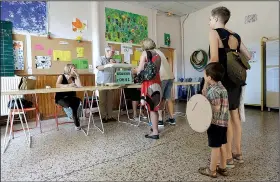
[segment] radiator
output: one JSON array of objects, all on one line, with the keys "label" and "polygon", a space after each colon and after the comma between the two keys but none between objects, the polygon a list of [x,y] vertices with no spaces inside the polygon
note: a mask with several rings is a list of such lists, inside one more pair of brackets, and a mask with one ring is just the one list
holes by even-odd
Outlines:
[{"label": "radiator", "polygon": [[[14,77],[1,77],[1,91],[7,91],[14,90],[18,89],[18,86],[20,82],[21,77],[16,76]],[[8,95],[2,96],[1,94],[1,116],[9,115],[8,114],[8,107],[7,105],[9,101],[9,97]]]}]

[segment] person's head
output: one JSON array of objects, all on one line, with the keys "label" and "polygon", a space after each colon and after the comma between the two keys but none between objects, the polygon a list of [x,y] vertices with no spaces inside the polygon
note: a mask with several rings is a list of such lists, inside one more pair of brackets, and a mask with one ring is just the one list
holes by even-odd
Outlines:
[{"label": "person's head", "polygon": [[210,63],[205,67],[204,76],[205,82],[209,83],[210,84],[211,84],[221,81],[224,75],[225,71],[224,67],[219,63],[217,62],[212,62],[214,63]]},{"label": "person's head", "polygon": [[76,68],[74,64],[67,64],[64,68],[64,74],[69,75],[74,75],[74,73],[76,70]]},{"label": "person's head", "polygon": [[148,38],[144,39],[141,43],[141,47],[143,51],[150,50],[152,50],[156,48],[156,44],[155,43],[152,39]]},{"label": "person's head", "polygon": [[112,46],[108,46],[106,47],[105,48],[105,54],[107,58],[111,58],[114,54],[115,52],[114,48]]},{"label": "person's head", "polygon": [[231,12],[225,7],[221,7],[223,6],[219,7],[218,7],[212,10],[211,13],[209,24],[210,28],[214,29],[221,26],[225,26],[225,24],[229,21],[231,14]]}]

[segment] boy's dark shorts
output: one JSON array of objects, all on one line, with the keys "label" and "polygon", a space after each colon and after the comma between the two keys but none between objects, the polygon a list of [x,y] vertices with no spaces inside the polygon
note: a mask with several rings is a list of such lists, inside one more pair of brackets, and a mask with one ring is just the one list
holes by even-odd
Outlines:
[{"label": "boy's dark shorts", "polygon": [[222,146],[222,145],[227,143],[227,127],[218,126],[218,125],[211,124],[207,131],[208,139],[208,143],[209,147],[214,148],[218,148]]}]

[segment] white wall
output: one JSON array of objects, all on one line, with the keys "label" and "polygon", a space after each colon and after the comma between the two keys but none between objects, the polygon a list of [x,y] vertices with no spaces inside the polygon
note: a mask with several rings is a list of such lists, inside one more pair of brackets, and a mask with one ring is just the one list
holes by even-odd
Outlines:
[{"label": "white wall", "polygon": [[81,34],[74,32],[73,32],[71,23],[73,20],[73,18],[78,18],[81,20],[87,20],[88,22],[88,26],[87,31],[83,33],[83,39],[86,40],[92,40],[92,26],[93,28],[92,20],[91,1],[49,1],[48,3],[49,23],[49,32],[51,32],[52,36],[55,37],[70,39],[74,39],[79,35]]},{"label": "white wall", "polygon": [[[162,47],[166,47],[164,44],[164,33],[166,33],[170,34],[171,43],[170,47],[175,49],[176,51],[176,58],[174,61],[174,73],[176,78],[181,77],[182,55],[181,35],[180,22],[180,18],[176,17],[169,17],[165,15],[158,15],[156,20],[157,40],[157,45]],[[177,71],[180,70],[180,72]]]},{"label": "white wall", "polygon": [[[195,71],[189,61],[189,58],[193,51],[197,49],[202,49],[208,52],[209,46],[208,36],[209,30],[208,21],[209,23],[209,17],[212,9],[219,6],[224,6],[230,9],[232,15],[228,23],[227,27],[233,31],[237,32],[248,49],[256,51],[256,62],[251,64],[251,69],[248,73],[245,103],[250,104],[261,104],[261,82],[259,81],[261,78],[260,46],[260,41],[262,36],[271,37],[279,37],[279,2],[263,1],[265,2],[247,1],[229,2],[223,2],[213,5],[189,15],[189,16],[184,25],[184,42],[185,46],[184,51],[184,56],[186,77],[193,77],[202,76],[202,73]],[[245,17],[245,16],[252,14],[257,14],[257,21],[253,23],[247,24],[244,23]]]}]

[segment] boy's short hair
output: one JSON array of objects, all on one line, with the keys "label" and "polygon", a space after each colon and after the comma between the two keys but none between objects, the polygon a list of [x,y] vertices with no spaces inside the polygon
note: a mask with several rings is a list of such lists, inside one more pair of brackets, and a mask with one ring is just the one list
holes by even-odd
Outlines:
[{"label": "boy's short hair", "polygon": [[231,14],[231,12],[226,7],[220,6],[222,7],[218,7],[214,9],[211,11],[211,14],[214,18],[214,16],[218,16],[222,20],[224,24],[226,24],[230,18]]},{"label": "boy's short hair", "polygon": [[213,80],[217,82],[221,81],[224,75],[225,71],[224,67],[219,63],[217,62],[213,62],[215,63],[209,63],[205,68],[205,70],[206,76],[210,76]]}]

